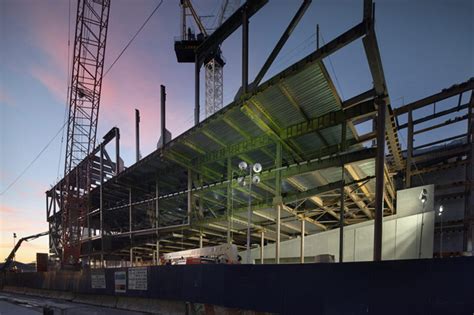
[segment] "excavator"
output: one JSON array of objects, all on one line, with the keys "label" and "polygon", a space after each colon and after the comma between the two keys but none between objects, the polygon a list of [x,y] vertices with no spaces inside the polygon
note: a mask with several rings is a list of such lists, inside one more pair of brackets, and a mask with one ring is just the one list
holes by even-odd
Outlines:
[{"label": "excavator", "polygon": [[21,238],[16,244],[9,255],[6,259],[4,264],[0,268],[0,272],[9,271],[11,267],[16,253],[20,247],[23,242],[24,241],[28,242],[28,241],[44,236],[49,235],[49,231],[45,231],[47,232],[44,232],[28,236]]}]

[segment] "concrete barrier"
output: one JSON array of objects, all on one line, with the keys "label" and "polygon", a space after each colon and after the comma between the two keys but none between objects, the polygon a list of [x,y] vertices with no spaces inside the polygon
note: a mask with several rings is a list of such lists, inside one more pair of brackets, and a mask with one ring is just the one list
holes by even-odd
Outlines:
[{"label": "concrete barrier", "polygon": [[161,300],[156,299],[152,298],[142,298],[121,296],[117,298],[117,303],[116,307],[119,308],[133,311],[146,312],[157,314],[161,314],[180,315],[186,313],[186,303],[181,301]]},{"label": "concrete barrier", "polygon": [[88,304],[113,308],[116,308],[117,302],[117,297],[113,296],[96,295],[90,294],[76,294],[74,298],[71,300],[74,302]]},{"label": "concrete barrier", "polygon": [[24,287],[8,286],[4,286],[3,291],[7,292],[12,293],[24,294],[25,290],[25,288]]}]

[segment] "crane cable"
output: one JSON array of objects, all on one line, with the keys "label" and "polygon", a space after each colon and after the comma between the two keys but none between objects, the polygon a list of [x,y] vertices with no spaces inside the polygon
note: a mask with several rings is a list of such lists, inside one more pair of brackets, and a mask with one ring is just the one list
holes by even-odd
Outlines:
[{"label": "crane cable", "polygon": [[[71,27],[71,0],[69,0],[68,15],[68,39],[67,44],[68,48],[67,55],[67,70],[66,83],[67,89],[66,102],[64,112],[64,118],[63,120],[65,124],[68,118],[68,110],[69,106],[68,102],[68,98],[70,90],[70,66],[69,62],[70,58],[70,45],[71,31],[70,33]],[[63,130],[61,138],[60,150],[59,154],[57,170],[57,179],[55,180],[59,181],[60,177],[60,168],[62,157],[62,151],[64,143],[64,127]]]},{"label": "crane cable", "polygon": [[127,44],[113,62],[106,71],[104,75],[103,76],[104,79],[107,74],[108,74],[112,67],[113,67],[123,54],[133,41],[138,35],[158,9],[159,9],[163,2],[163,0],[161,0],[159,3],[148,17]]},{"label": "crane cable", "polygon": [[0,193],[0,196],[4,195],[26,172],[42,154],[56,138],[59,135],[66,125],[66,121],[62,126],[57,132],[54,136],[43,148],[36,156],[27,166],[15,179],[15,180],[8,185],[7,188]]}]

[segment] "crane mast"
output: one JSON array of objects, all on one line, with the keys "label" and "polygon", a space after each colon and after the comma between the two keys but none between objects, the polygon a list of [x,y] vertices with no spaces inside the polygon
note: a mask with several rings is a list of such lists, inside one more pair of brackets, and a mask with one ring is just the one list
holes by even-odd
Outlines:
[{"label": "crane mast", "polygon": [[[181,36],[180,40],[175,42],[175,49],[178,61],[186,63],[195,62],[194,50],[210,35],[200,17],[195,10],[190,0],[181,0],[180,5],[182,9],[181,22]],[[217,49],[204,58],[205,78],[205,116],[208,117],[219,110],[223,107],[223,68],[225,63],[219,46]],[[217,23],[214,27],[219,28],[222,24],[239,6],[241,0],[223,0],[219,13],[216,19]],[[200,34],[194,34],[187,24],[187,17],[192,17],[199,30]]]},{"label": "crane mast", "polygon": [[67,141],[65,153],[65,167],[64,172],[65,184],[63,188],[62,199],[63,208],[62,217],[62,232],[61,241],[63,250],[62,255],[63,263],[73,264],[78,262],[80,254],[80,246],[81,234],[84,229],[84,219],[88,201],[88,193],[91,187],[90,170],[92,162],[82,163],[82,167],[77,167],[91,152],[95,146],[103,72],[110,5],[110,0],[78,0],[74,46],[72,73],[69,94],[69,112],[67,124]]},{"label": "crane mast", "polygon": [[[211,54],[205,61],[205,117],[209,117],[223,107],[223,69],[225,62],[219,45],[216,51]],[[223,0],[218,16],[216,28],[220,27],[225,20],[237,9],[240,4],[240,0]]]}]

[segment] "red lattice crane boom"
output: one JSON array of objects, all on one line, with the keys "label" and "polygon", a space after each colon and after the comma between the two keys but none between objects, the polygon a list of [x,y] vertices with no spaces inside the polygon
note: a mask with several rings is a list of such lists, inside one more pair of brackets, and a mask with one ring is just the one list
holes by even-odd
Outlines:
[{"label": "red lattice crane boom", "polygon": [[81,234],[84,229],[84,219],[86,212],[91,182],[90,174],[91,162],[81,163],[91,153],[95,146],[105,55],[106,42],[110,7],[110,0],[78,0],[74,46],[72,73],[69,94],[69,112],[67,126],[67,141],[65,153],[65,165],[64,174],[65,184],[63,188],[62,199],[63,206],[61,239],[63,264],[72,264],[77,263],[80,255],[80,246]]}]

